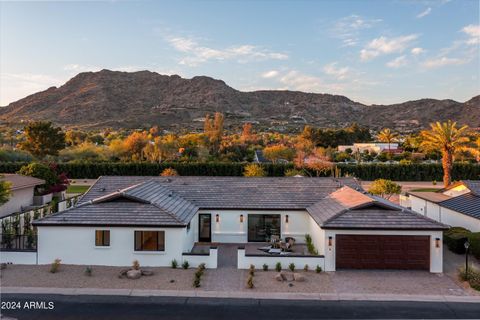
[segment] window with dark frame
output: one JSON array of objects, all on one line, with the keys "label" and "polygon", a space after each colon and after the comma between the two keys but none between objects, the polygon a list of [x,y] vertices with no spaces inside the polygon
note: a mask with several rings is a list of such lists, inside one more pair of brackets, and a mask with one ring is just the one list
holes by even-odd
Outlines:
[{"label": "window with dark frame", "polygon": [[135,251],[165,251],[165,231],[134,231],[134,245]]},{"label": "window with dark frame", "polygon": [[110,230],[96,230],[95,233],[95,246],[101,247],[104,246],[110,246]]}]

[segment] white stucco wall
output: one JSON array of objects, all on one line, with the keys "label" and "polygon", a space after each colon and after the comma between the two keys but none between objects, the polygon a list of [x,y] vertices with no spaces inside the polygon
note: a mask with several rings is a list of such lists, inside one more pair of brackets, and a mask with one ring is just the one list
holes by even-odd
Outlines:
[{"label": "white stucco wall", "polygon": [[[138,260],[142,266],[169,266],[172,260],[182,261],[182,254],[185,238],[185,228],[159,228],[129,227],[63,227],[40,226],[38,229],[38,264],[48,264],[58,257],[65,264],[96,265],[125,266],[130,266],[133,260]],[[134,230],[157,231],[165,231],[165,252],[134,251]],[[110,247],[95,247],[95,230],[110,230]]]},{"label": "white stucco wall", "polygon": [[182,254],[182,259],[181,263],[188,261],[189,265],[190,268],[194,268],[199,266],[200,264],[204,263],[207,269],[213,269],[217,268],[218,262],[218,249],[213,247],[209,249],[209,255]]},{"label": "white stucco wall", "polygon": [[[348,235],[346,234],[357,235],[365,234],[372,235],[426,235],[430,236],[430,272],[435,273],[439,273],[443,272],[443,251],[442,247],[443,231],[420,231],[398,230],[387,231],[385,230],[325,230],[325,243],[327,247],[325,254],[325,271],[336,271],[335,262],[335,254],[336,234]],[[435,242],[436,237],[440,239],[440,247],[437,249]],[[328,246],[328,239],[331,235],[332,239],[332,246]]]},{"label": "white stucco wall", "polygon": [[410,195],[410,201],[412,205],[412,210],[435,220],[443,223],[450,226],[460,226],[468,229],[474,232],[480,232],[480,220],[458,212],[442,207],[432,202]]},{"label": "white stucco wall", "polygon": [[37,262],[37,252],[25,252],[5,251],[1,251],[0,254],[0,262],[3,263],[24,264],[36,264]]},{"label": "white stucco wall", "polygon": [[321,267],[323,271],[325,269],[324,258],[323,256],[313,257],[308,256],[302,257],[292,257],[287,255],[279,256],[245,256],[245,249],[238,249],[237,254],[237,269],[247,269],[253,264],[256,269],[261,269],[265,263],[268,265],[269,269],[274,270],[277,262],[280,262],[282,265],[282,269],[288,269],[289,263],[294,263],[296,268],[300,270],[304,268],[305,264],[309,266],[310,270],[314,270],[317,265]]},{"label": "white stucco wall", "polygon": [[[244,243],[248,242],[248,214],[277,214],[281,215],[281,238],[294,237],[298,243],[305,243],[305,234],[321,230],[318,228],[311,228],[312,221],[316,224],[306,211],[285,211],[263,210],[201,210],[198,214],[207,213],[211,214],[212,228],[212,242],[227,243]],[[195,238],[198,242],[198,215],[192,221],[192,226],[195,230],[196,234]],[[240,217],[243,213],[244,219],[242,224],[240,221]],[[219,214],[219,222],[216,222],[216,214]],[[286,224],[286,215],[289,215],[289,222]],[[196,226],[193,226],[193,222],[195,222]]]},{"label": "white stucco wall", "polygon": [[0,206],[0,216],[4,216],[10,214],[22,211],[22,207],[25,207],[33,205],[33,196],[34,190],[33,186],[28,188],[25,188],[14,190],[8,202]]}]

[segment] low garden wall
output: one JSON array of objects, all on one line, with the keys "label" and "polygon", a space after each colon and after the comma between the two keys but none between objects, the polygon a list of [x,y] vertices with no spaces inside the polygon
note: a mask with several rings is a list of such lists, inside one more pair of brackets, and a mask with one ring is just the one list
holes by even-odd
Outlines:
[{"label": "low garden wall", "polygon": [[244,247],[239,247],[237,253],[237,269],[249,269],[250,265],[254,265],[258,269],[262,268],[264,264],[268,265],[268,269],[275,269],[277,263],[280,262],[282,266],[282,269],[287,269],[290,264],[293,263],[297,269],[303,269],[305,265],[308,265],[310,269],[314,269],[319,265],[325,271],[325,260],[324,256],[318,255],[273,255],[251,254],[246,254]]},{"label": "low garden wall", "polygon": [[24,264],[37,264],[37,252],[35,251],[1,251],[0,254],[0,262],[3,263]]},{"label": "low garden wall", "polygon": [[197,267],[204,262],[206,268],[211,269],[216,269],[218,264],[218,251],[217,247],[210,247],[209,253],[182,253],[182,263],[188,261],[190,267]]}]

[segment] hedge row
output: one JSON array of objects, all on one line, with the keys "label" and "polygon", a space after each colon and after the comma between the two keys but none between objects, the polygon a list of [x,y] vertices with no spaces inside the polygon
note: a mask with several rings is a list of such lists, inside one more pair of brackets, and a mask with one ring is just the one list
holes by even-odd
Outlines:
[{"label": "hedge row", "polygon": [[[242,176],[245,163],[147,163],[58,163],[59,171],[67,173],[68,177],[73,179],[90,178],[96,178],[102,175],[157,175],[166,168],[175,168],[180,175],[231,176]],[[443,171],[440,164],[411,164],[407,165],[393,164],[366,164],[354,165],[338,164],[341,174],[352,176],[365,180],[374,180],[380,178],[402,181],[442,181]],[[454,164],[452,175],[453,180],[470,179],[480,179],[480,164]],[[269,164],[264,166],[269,176],[283,176],[286,170],[294,168],[292,164]],[[25,163],[0,163],[0,173],[13,173],[19,170]]]},{"label": "hedge row", "polygon": [[444,241],[447,246],[449,250],[458,254],[464,254],[466,251],[464,244],[468,238],[470,245],[469,250],[473,256],[480,260],[480,232],[476,232],[474,233],[469,230],[462,227],[453,227],[448,230],[444,232]]}]

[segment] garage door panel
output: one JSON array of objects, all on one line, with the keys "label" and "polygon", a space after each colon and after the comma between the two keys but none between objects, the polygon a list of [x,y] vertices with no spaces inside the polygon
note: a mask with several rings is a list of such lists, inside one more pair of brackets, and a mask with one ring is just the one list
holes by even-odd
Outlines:
[{"label": "garage door panel", "polygon": [[430,264],[430,251],[429,244],[430,240],[429,236],[378,235],[336,235],[336,265],[338,269],[344,268],[361,269],[403,269],[410,270],[414,269],[429,270]]}]

